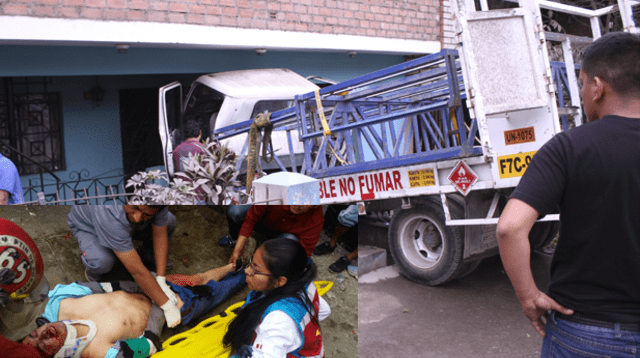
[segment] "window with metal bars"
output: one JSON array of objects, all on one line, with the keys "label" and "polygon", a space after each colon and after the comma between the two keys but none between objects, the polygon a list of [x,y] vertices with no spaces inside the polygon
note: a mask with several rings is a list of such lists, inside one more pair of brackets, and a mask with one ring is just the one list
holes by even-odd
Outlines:
[{"label": "window with metal bars", "polygon": [[62,129],[62,110],[60,94],[56,92],[49,92],[46,86],[52,82],[50,77],[44,77],[33,78],[0,78],[0,141],[17,151],[13,151],[5,146],[0,146],[0,150],[3,155],[11,159],[17,167],[20,175],[26,175],[49,171],[53,172],[66,169],[64,157]]}]

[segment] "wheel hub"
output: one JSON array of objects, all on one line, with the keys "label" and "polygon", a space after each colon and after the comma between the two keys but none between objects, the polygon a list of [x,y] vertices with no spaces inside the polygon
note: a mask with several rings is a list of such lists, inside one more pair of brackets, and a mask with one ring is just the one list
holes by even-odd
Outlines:
[{"label": "wheel hub", "polygon": [[[423,237],[422,239],[425,246],[431,250],[434,251],[442,245],[442,240],[440,235],[438,231],[433,224],[430,224],[423,233]],[[418,234],[420,233],[415,233]]]}]

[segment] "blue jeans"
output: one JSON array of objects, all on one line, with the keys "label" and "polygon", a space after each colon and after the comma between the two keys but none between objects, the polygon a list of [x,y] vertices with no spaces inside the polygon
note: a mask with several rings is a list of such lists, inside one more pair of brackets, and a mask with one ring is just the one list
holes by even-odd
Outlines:
[{"label": "blue jeans", "polygon": [[541,352],[541,358],[553,357],[558,358],[584,358],[605,357],[634,358],[640,357],[640,332],[622,330],[618,327],[615,329],[605,328],[566,321],[555,317],[556,312],[552,311],[548,318],[545,330],[546,336],[543,341]]},{"label": "blue jeans", "polygon": [[242,289],[246,280],[246,275],[244,270],[237,272],[231,272],[218,282],[211,280],[204,285],[193,288],[184,287],[176,285],[170,282],[166,282],[171,288],[185,302],[181,310],[181,324],[187,324],[205,314],[221,303],[234,295]]}]

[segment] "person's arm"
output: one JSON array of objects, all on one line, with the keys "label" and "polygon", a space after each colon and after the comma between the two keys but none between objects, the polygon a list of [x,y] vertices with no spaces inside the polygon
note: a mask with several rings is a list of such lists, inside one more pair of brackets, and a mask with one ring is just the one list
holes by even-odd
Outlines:
[{"label": "person's arm", "polygon": [[236,261],[240,256],[241,254],[247,239],[247,237],[242,235],[239,235],[232,254],[228,262],[228,264],[234,264],[234,266]]},{"label": "person's arm", "polygon": [[230,264],[234,264],[241,254],[247,239],[251,235],[256,224],[264,217],[267,212],[267,206],[259,205],[257,206],[252,206],[247,213],[245,217],[242,225],[232,254],[228,262]]},{"label": "person's arm", "polygon": [[318,206],[303,214],[305,225],[304,227],[294,229],[292,233],[296,235],[299,239],[299,243],[303,246],[309,257],[312,255],[313,251],[321,236],[324,225],[324,217],[322,213],[322,207]]},{"label": "person's arm", "polygon": [[564,314],[570,314],[574,312],[562,306],[539,290],[535,283],[530,266],[530,257],[531,253],[529,239],[529,234],[539,214],[535,209],[523,201],[516,199],[510,199],[500,217],[497,228],[497,236],[501,258],[506,272],[512,284],[524,312],[538,333],[543,337],[545,325],[541,318],[547,310],[556,310]]},{"label": "person's arm", "polygon": [[118,258],[124,265],[127,270],[132,276],[142,291],[155,303],[163,309],[167,322],[168,327],[172,328],[180,323],[180,312],[176,307],[176,303],[171,300],[165,293],[159,283],[142,263],[141,259],[135,249],[127,252],[114,252]]},{"label": "person's arm", "polygon": [[169,300],[163,292],[153,276],[143,264],[138,254],[135,250],[133,250],[126,252],[114,252],[118,258],[124,265],[127,270],[133,277],[135,281],[141,289],[152,301],[161,306]]},{"label": "person's arm", "polygon": [[152,224],[152,234],[154,255],[156,266],[156,272],[158,276],[166,276],[166,268],[168,260],[169,241],[168,234],[167,226],[159,227]]},{"label": "person's arm", "polygon": [[0,205],[8,205],[10,196],[9,192],[8,192],[4,190],[0,190]]},{"label": "person's arm", "polygon": [[327,302],[321,297],[319,297],[319,304],[318,321],[322,321],[326,319],[331,313],[331,308]]}]

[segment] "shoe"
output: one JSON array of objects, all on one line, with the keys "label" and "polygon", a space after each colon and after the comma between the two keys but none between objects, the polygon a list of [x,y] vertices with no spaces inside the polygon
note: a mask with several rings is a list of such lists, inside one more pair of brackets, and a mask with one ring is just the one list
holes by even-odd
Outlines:
[{"label": "shoe", "polygon": [[236,244],[236,240],[231,237],[230,235],[226,235],[221,238],[218,243],[219,243],[220,246],[225,247],[230,247],[235,245]]},{"label": "shoe", "polygon": [[349,266],[350,262],[347,257],[348,256],[342,256],[335,262],[328,267],[330,271],[335,273],[339,273],[345,270]]},{"label": "shoe", "polygon": [[315,247],[313,254],[314,255],[318,256],[333,252],[335,249],[337,245],[332,247],[329,241],[327,241]]},{"label": "shoe", "polygon": [[89,282],[100,282],[102,275],[100,274],[95,273],[86,268],[84,273],[86,278]]}]

